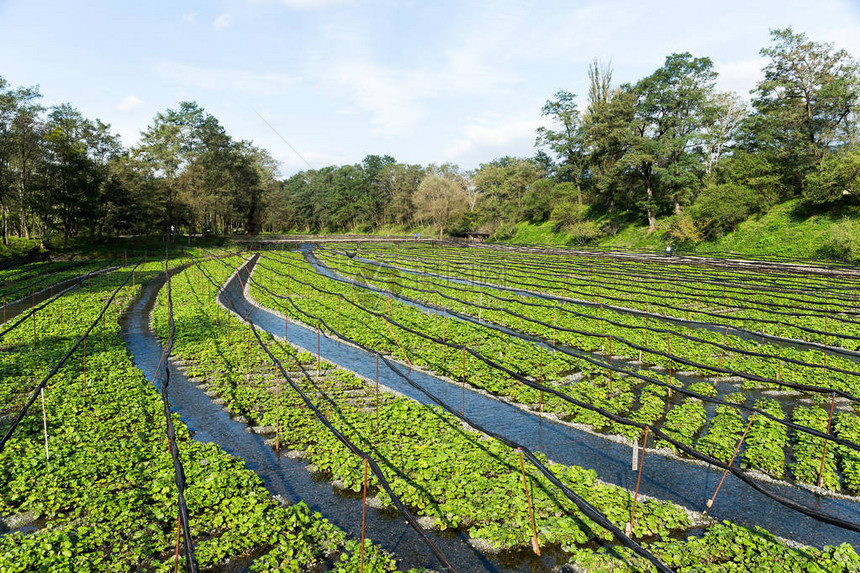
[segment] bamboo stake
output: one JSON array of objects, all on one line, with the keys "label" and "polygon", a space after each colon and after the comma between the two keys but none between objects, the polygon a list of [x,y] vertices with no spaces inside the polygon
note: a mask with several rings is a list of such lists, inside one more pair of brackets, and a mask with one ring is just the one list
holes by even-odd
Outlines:
[{"label": "bamboo stake", "polygon": [[706,515],[712,506],[715,499],[732,464],[735,459],[756,415],[755,411],[750,418],[748,423],[739,441],[738,442],[728,466],[724,471],[713,496],[707,501],[705,510],[703,511],[703,515]]},{"label": "bamboo stake", "polygon": [[633,525],[635,522],[635,514],[638,498],[638,493],[641,481],[642,469],[644,465],[644,457],[646,449],[648,436],[650,427],[646,425],[644,438],[642,446],[642,451],[639,462],[637,481],[632,507],[630,520],[625,527],[625,532],[629,537],[632,533]]},{"label": "bamboo stake", "polygon": [[465,392],[466,370],[466,352],[465,347],[462,350],[462,374],[461,379],[462,395],[462,399],[461,414],[464,415],[465,411]]},{"label": "bamboo stake", "polygon": [[[818,487],[822,487],[823,479],[823,468],[827,450],[827,445],[828,443],[825,439],[820,465],[818,481]],[[831,426],[835,401],[835,392],[832,394],[827,429],[826,433],[830,433]]]},{"label": "bamboo stake", "polygon": [[532,548],[534,552],[538,557],[541,555],[538,540],[534,518],[530,492],[526,478],[523,459],[522,450],[518,447],[519,458],[522,474],[524,487],[527,499],[532,530],[533,534],[532,541]]},{"label": "bamboo stake", "polygon": [[[544,379],[543,356],[543,344],[541,341],[540,348],[540,382],[542,386],[544,383]],[[542,414],[544,409],[543,404],[543,391],[541,388],[539,396],[539,409]]]},{"label": "bamboo stake", "polygon": [[275,374],[276,380],[276,405],[275,409],[276,421],[276,453],[279,454],[280,440],[279,410],[280,410],[279,404],[280,390],[280,377],[277,370]]},{"label": "bamboo stake", "polygon": [[376,385],[375,389],[376,407],[376,430],[378,434],[379,420],[379,353],[376,353]]},{"label": "bamboo stake", "polygon": [[366,516],[367,496],[367,480],[368,464],[367,459],[364,460],[363,502],[362,515],[361,536],[360,557],[360,572],[363,573],[364,569],[364,551],[365,529]]},{"label": "bamboo stake", "polygon": [[44,386],[41,390],[41,397],[43,416],[43,427],[44,437],[46,456],[46,462],[50,461],[49,460],[49,449],[48,442],[47,425],[46,416],[45,397]]}]

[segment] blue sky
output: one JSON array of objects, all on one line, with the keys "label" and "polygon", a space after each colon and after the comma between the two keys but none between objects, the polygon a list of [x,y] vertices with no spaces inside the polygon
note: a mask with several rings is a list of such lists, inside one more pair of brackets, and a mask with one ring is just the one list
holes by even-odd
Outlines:
[{"label": "blue sky", "polygon": [[560,87],[576,93],[581,104],[585,102],[587,65],[596,57],[612,63],[616,83],[636,80],[658,68],[669,53],[686,51],[713,59],[720,76],[719,87],[746,96],[761,75],[760,49],[769,44],[769,29],[791,26],[816,41],[831,42],[860,58],[860,0],[633,1],[625,0],[550,1],[342,0],[85,1],[0,0],[0,75],[15,86],[40,84],[46,106],[68,101],[87,116],[107,122],[131,146],[157,113],[193,99],[219,119],[233,137],[252,140],[282,162],[282,174],[289,175],[307,167],[254,112],[262,114],[314,167],[359,162],[366,154],[388,154],[403,162],[425,164],[449,161],[468,169],[503,155],[528,156],[534,154],[534,130],[543,123],[539,108]]}]

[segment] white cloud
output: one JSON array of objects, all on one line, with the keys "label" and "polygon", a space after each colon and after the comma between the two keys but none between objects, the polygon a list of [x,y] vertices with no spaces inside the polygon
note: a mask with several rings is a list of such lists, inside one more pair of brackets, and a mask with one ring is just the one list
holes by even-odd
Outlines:
[{"label": "white cloud", "polygon": [[196,13],[192,12],[188,12],[182,16],[182,20],[187,23],[193,24],[196,23]]},{"label": "white cloud", "polygon": [[718,86],[721,91],[732,91],[744,99],[749,100],[750,96],[749,92],[755,87],[757,82],[763,78],[762,70],[768,62],[767,58],[760,57],[756,58],[729,62],[719,62],[715,64],[715,69],[718,73]]},{"label": "white cloud", "polygon": [[259,95],[277,95],[287,93],[295,82],[294,78],[283,74],[268,72],[253,72],[244,70],[217,68],[205,68],[170,62],[156,65],[155,74],[162,79],[187,88],[193,88],[214,91],[231,91]]},{"label": "white cloud", "polygon": [[313,9],[324,8],[336,5],[349,3],[352,0],[281,0],[281,3],[291,8],[308,9]]},{"label": "white cloud", "polygon": [[378,64],[370,60],[342,60],[328,66],[317,72],[325,88],[339,97],[346,93],[346,103],[338,109],[338,113],[354,115],[365,111],[375,127],[374,135],[387,138],[411,133],[427,115],[430,108],[439,107],[465,96],[485,96],[496,94],[512,81],[512,77],[484,65],[464,52],[452,51],[447,55],[447,61],[441,67],[412,68],[406,69]]},{"label": "white cloud", "polygon": [[444,159],[452,161],[463,161],[464,156],[479,151],[482,155],[493,156],[498,153],[507,154],[503,149],[510,148],[514,143],[519,143],[518,147],[533,145],[536,129],[545,123],[541,117],[527,117],[516,119],[510,119],[498,117],[478,119],[462,129],[462,136],[442,152]]},{"label": "white cloud", "polygon": [[232,15],[228,14],[222,14],[217,17],[213,21],[212,25],[215,30],[223,30],[227,28],[231,25],[232,21]]},{"label": "white cloud", "polygon": [[116,109],[121,112],[125,113],[129,113],[143,106],[144,103],[137,95],[131,94],[126,96],[116,105]]}]

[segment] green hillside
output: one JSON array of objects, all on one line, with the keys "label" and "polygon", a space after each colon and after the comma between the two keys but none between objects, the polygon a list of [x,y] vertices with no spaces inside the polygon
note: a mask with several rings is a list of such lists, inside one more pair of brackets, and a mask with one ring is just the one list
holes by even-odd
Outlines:
[{"label": "green hillside", "polygon": [[[832,211],[804,213],[797,199],[776,205],[761,215],[754,216],[739,224],[735,230],[721,237],[685,247],[696,252],[732,252],[754,255],[773,255],[797,257],[819,257],[855,261],[860,261],[860,206],[843,206]],[[661,251],[672,241],[667,232],[675,218],[666,218],[658,221],[658,229],[649,234],[647,225],[628,224],[620,227],[616,234],[600,239],[594,246],[629,249],[645,249]],[[551,221],[541,224],[518,223],[515,235],[502,242],[516,244],[578,245],[577,237],[557,228],[557,224]]]}]

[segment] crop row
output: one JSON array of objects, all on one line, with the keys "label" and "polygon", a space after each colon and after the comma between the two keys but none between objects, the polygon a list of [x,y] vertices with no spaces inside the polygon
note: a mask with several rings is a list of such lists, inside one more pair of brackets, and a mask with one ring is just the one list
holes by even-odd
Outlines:
[{"label": "crop row", "polygon": [[[119,318],[126,305],[139,293],[141,280],[161,275],[162,261],[139,269],[137,286],[122,288],[104,323],[92,331],[84,354],[83,347],[50,381],[44,394],[44,417],[49,453],[46,457],[42,410],[34,410],[25,418],[0,455],[0,514],[35,520],[33,527],[0,535],[0,570],[7,572],[32,570],[55,571],[90,571],[173,570],[177,520],[174,469],[166,450],[163,407],[154,389],[134,365],[119,334]],[[300,570],[354,553],[343,533],[301,505],[281,507],[267,494],[258,477],[215,445],[193,441],[185,425],[175,417],[177,441],[185,469],[192,538],[200,567],[209,568],[257,552],[265,553],[254,568],[261,570]],[[101,285],[64,295],[64,305],[56,303],[37,313],[36,344],[30,327],[17,329],[4,336],[0,356],[0,391],[4,432],[10,415],[16,412],[37,380],[44,376],[97,316],[110,293],[125,279],[125,271],[106,275]]]},{"label": "crop row", "polygon": [[[626,272],[602,281],[591,272],[579,273],[566,268],[547,273],[548,257],[539,257],[540,261],[527,266],[510,266],[498,261],[475,263],[489,256],[486,250],[470,249],[468,258],[453,264],[438,261],[439,253],[422,246],[425,257],[391,256],[390,251],[378,259],[405,269],[412,269],[457,279],[476,280],[510,288],[610,304],[649,312],[659,310],[662,314],[685,320],[692,320],[745,329],[752,332],[797,338],[854,349],[860,347],[860,340],[849,338],[860,336],[860,324],[856,290],[851,291],[840,306],[834,305],[830,297],[820,299],[813,296],[805,302],[808,306],[774,298],[774,293],[746,288],[738,290],[735,297],[727,296],[723,290],[706,295],[696,290],[685,294],[683,283],[673,276],[669,281],[655,283],[649,279],[640,289],[634,276]],[[822,279],[816,279],[805,287],[803,293],[814,294],[822,288]],[[720,290],[736,274],[725,270]],[[378,251],[366,253],[370,247],[362,246],[361,255],[372,254],[376,259]],[[675,273],[678,265],[662,265]]]},{"label": "crop row", "polygon": [[[297,304],[310,315],[318,317],[333,328],[372,348],[459,380],[465,375],[466,382],[495,394],[506,396],[534,408],[555,412],[565,419],[590,425],[599,431],[614,431],[632,440],[639,434],[633,427],[621,428],[596,412],[573,405],[555,396],[546,396],[470,356],[462,356],[443,345],[433,342],[433,338],[465,346],[493,359],[504,367],[521,374],[546,381],[573,398],[622,416],[657,425],[665,412],[680,408],[671,421],[673,425],[701,428],[701,416],[690,407],[670,406],[668,393],[656,394],[638,378],[606,375],[603,369],[591,362],[559,352],[545,352],[534,344],[502,333],[488,333],[484,326],[426,314],[413,307],[313,273],[294,255],[277,270],[275,261],[267,260],[256,267],[255,277],[264,284],[274,280],[285,294],[297,294]],[[255,292],[265,303],[277,308],[284,303],[258,288]],[[340,300],[336,293],[359,300],[365,310]],[[646,379],[671,381],[667,375],[654,374]],[[386,317],[406,328],[401,330],[387,323]],[[772,454],[784,458],[784,448]],[[781,478],[786,475],[785,469],[775,470]],[[698,430],[685,439],[693,442]],[[636,396],[643,396],[636,405]],[[297,318],[302,316],[290,309]]]},{"label": "crop row", "polygon": [[[692,552],[701,560],[697,565],[710,563],[717,567],[727,563],[737,568],[755,571],[770,570],[762,568],[766,563],[787,561],[808,566],[810,556],[836,571],[848,570],[858,562],[854,551],[848,546],[837,548],[827,547],[823,553],[814,551],[810,554],[802,551],[789,550],[771,536],[759,530],[750,530],[729,524],[719,524],[705,533],[707,539],[732,539],[732,544],[722,550],[718,558],[705,558],[706,550],[694,537],[684,541],[666,541],[648,545],[660,549],[662,558],[682,571],[687,570],[694,562],[689,562],[687,566],[676,563]],[[363,323],[365,329],[380,332],[386,331],[385,327],[374,323],[367,317],[352,316],[342,310],[340,315],[326,314],[325,309],[331,306],[331,301],[323,302],[322,296],[296,281],[288,281],[282,276],[258,264],[254,273],[254,280],[272,289],[289,295],[297,305],[322,318],[329,324],[334,324],[341,317],[341,329],[351,337],[350,325]],[[601,561],[600,553],[595,553],[590,549],[580,549],[575,552],[571,562],[584,566]],[[283,308],[283,301],[268,294],[265,290],[252,285],[251,290],[255,297],[266,306],[278,309]],[[360,296],[363,304],[379,306],[387,311],[387,301],[373,301],[373,296],[363,292]],[[424,349],[409,354],[413,363],[418,364],[418,360],[426,358],[427,354]],[[414,341],[403,336],[400,342],[404,348],[415,349]],[[625,379],[620,379],[616,391],[623,395],[628,384]],[[749,556],[746,546],[753,547],[759,552],[758,562]],[[391,303],[391,315],[400,318],[397,303]],[[321,280],[312,277],[310,273],[300,275],[293,270],[304,281]],[[369,334],[360,338],[362,344],[368,343],[374,334]],[[403,421],[414,432],[421,426]],[[390,352],[396,356],[398,351],[395,343]],[[429,463],[427,471],[431,471],[435,464]],[[648,566],[638,563],[642,570],[647,570]],[[606,396],[604,387],[598,394]],[[327,285],[334,289],[343,285]],[[553,400],[546,400],[545,405],[549,406]],[[395,336],[401,338],[402,332]],[[509,354],[509,348],[503,354]]]},{"label": "crop row", "polygon": [[[470,273],[479,273],[492,269],[496,272],[519,269],[542,276],[565,276],[575,280],[584,276],[591,280],[611,279],[610,284],[624,278],[632,282],[631,286],[642,284],[653,290],[691,294],[701,298],[715,294],[744,296],[750,293],[771,299],[761,301],[765,304],[791,303],[799,308],[810,302],[816,307],[824,305],[835,312],[847,304],[856,306],[858,290],[853,278],[849,276],[825,275],[795,271],[786,266],[776,270],[770,265],[763,272],[754,267],[740,268],[717,264],[692,264],[672,258],[648,261],[589,256],[579,253],[557,254],[547,251],[518,252],[489,249],[459,248],[454,249],[420,244],[402,244],[382,243],[360,245],[361,252],[390,263],[406,260],[435,264],[436,268],[449,267],[467,268]],[[348,248],[360,248],[356,245]]]},{"label": "crop row", "polygon": [[[462,529],[500,549],[527,547],[531,542],[528,508],[517,452],[464,427],[452,415],[385,392],[380,392],[378,426],[373,388],[355,375],[323,365],[325,376],[312,379],[301,371],[316,375],[315,357],[266,336],[271,350],[295,373],[296,381],[307,393],[319,397],[318,405],[339,430],[378,461],[396,494],[413,511],[430,519],[438,529]],[[361,460],[336,440],[295,395],[278,388],[287,384],[277,379],[269,359],[248,333],[248,328],[227,320],[216,305],[202,298],[195,273],[187,271],[173,283],[177,324],[196,325],[183,328],[186,336],[176,341],[176,355],[194,362],[187,367],[189,375],[205,380],[210,391],[216,392],[228,408],[251,424],[271,428],[280,427],[279,444],[286,449],[301,451],[311,465],[346,488],[360,492],[363,478]],[[584,516],[534,468],[526,470],[539,542],[571,550],[595,538],[611,540],[611,535]],[[594,472],[543,460],[563,482],[622,528],[629,518],[633,496],[623,489],[597,482]],[[670,504],[648,501],[638,506],[634,537],[667,536],[690,525],[685,512]],[[378,503],[389,508],[392,502],[385,492],[377,489],[375,478],[370,480]],[[165,331],[163,300],[155,313],[157,330]],[[226,271],[213,264],[206,265],[207,271],[222,279]]]},{"label": "crop row", "polygon": [[500,293],[491,288],[462,286],[404,273],[396,274],[389,270],[351,262],[348,269],[341,267],[340,272],[349,278],[358,279],[434,307],[438,305],[494,323],[506,325],[550,341],[557,341],[588,351],[605,350],[607,336],[615,336],[617,356],[637,357],[647,363],[669,365],[668,360],[656,353],[669,354],[696,364],[675,363],[674,370],[695,367],[708,374],[725,370],[748,374],[747,385],[751,387],[761,384],[760,378],[796,384],[816,385],[860,394],[860,374],[854,361],[835,356],[825,357],[822,353],[779,347],[776,353],[762,352],[759,344],[729,334],[699,330],[692,337],[687,327],[634,316],[608,308],[583,308],[565,301]]}]

